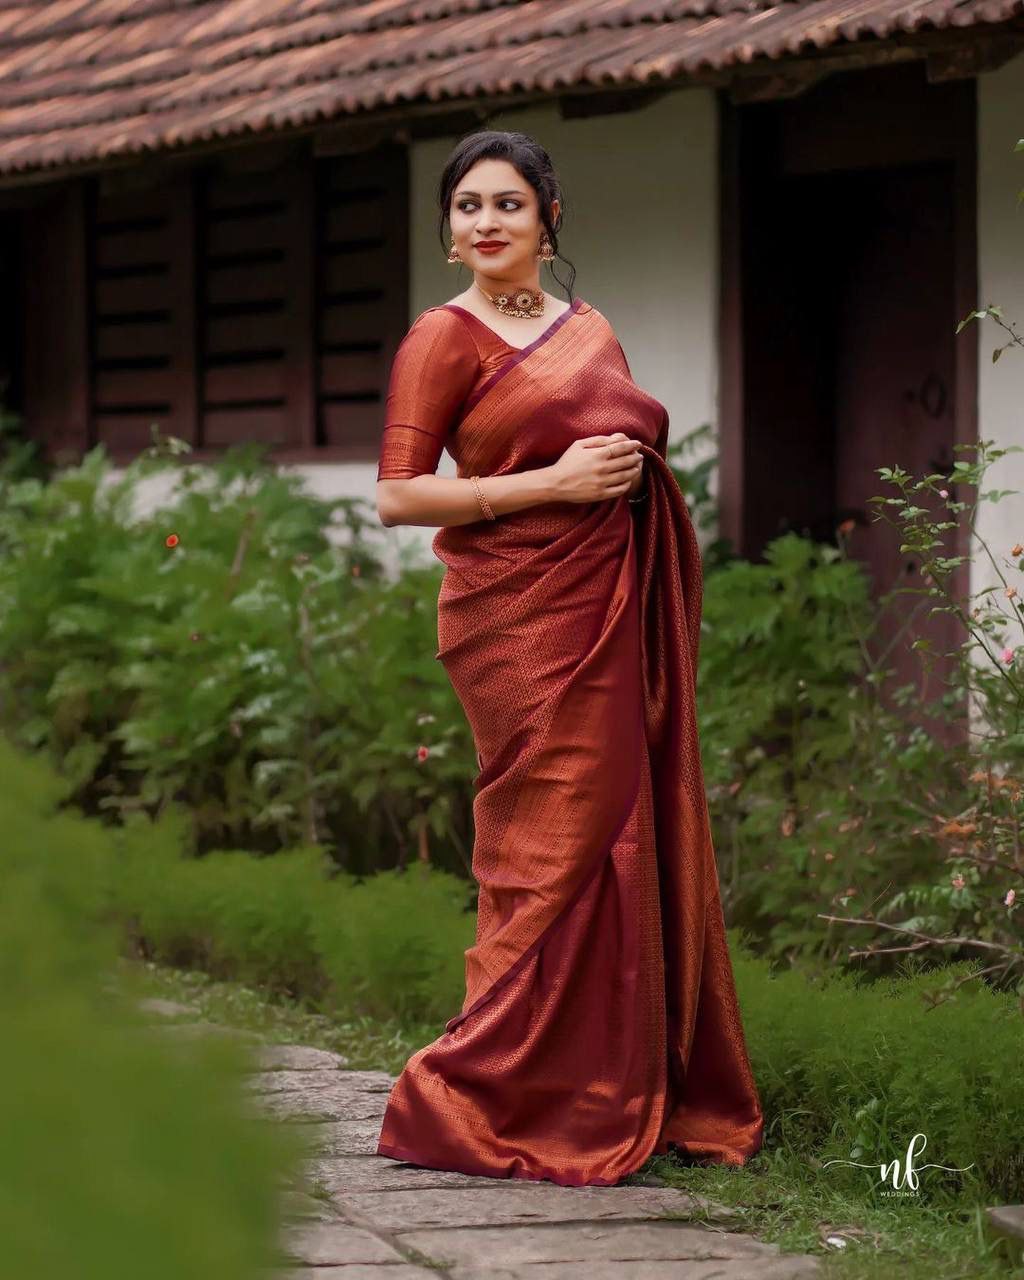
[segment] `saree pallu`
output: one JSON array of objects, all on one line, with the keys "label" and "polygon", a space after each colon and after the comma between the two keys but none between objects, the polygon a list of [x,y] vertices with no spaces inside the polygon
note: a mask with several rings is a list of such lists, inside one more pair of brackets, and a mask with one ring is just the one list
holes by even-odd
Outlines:
[{"label": "saree pallu", "polygon": [[614,331],[600,312],[578,299],[535,343],[511,356],[470,396],[448,444],[461,476],[502,474],[550,464],[578,437],[622,431],[642,443],[648,497],[638,505],[621,498],[582,504],[555,502],[438,531],[431,546],[446,567],[438,600],[438,653],[468,719],[477,749],[472,870],[479,889],[475,944],[466,951],[466,997],[441,1036],[412,1055],[390,1092],[376,1153],[436,1169],[575,1185],[612,1185],[672,1145],[694,1158],[742,1165],[762,1147],[763,1117],[745,1045],[725,931],[697,735],[695,688],[702,591],[700,550],[681,491],[664,458],[668,413],[633,382]]}]

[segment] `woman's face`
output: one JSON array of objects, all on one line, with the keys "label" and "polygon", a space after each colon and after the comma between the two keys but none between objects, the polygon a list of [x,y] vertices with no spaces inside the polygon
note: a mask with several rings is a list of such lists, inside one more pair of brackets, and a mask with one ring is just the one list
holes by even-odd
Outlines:
[{"label": "woman's face", "polygon": [[[504,283],[534,281],[539,277],[539,247],[544,228],[535,191],[509,161],[486,157],[467,171],[453,193],[449,214],[453,240],[464,263],[476,273]],[[480,246],[489,241],[502,242],[502,248],[487,253]],[[552,218],[557,220],[558,200],[552,200]]]}]

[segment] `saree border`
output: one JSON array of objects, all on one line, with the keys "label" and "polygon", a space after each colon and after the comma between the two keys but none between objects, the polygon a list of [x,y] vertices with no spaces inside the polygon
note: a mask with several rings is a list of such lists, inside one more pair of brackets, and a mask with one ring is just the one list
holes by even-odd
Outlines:
[{"label": "saree border", "polygon": [[[494,1179],[520,1180],[535,1182],[549,1181],[558,1185],[576,1188],[594,1185],[611,1187],[618,1186],[622,1180],[594,1178],[586,1182],[566,1181],[562,1178],[535,1172],[522,1171],[496,1172],[484,1163],[468,1157],[464,1159],[460,1156],[460,1164],[456,1165],[449,1162],[436,1163],[436,1157],[430,1157],[431,1164],[423,1165],[421,1155],[404,1146],[378,1141],[375,1154],[410,1164],[416,1167],[458,1173],[468,1173],[472,1176],[485,1176]],[[513,1157],[510,1163],[514,1165],[516,1158],[522,1163],[522,1157]],[[638,1168],[650,1157],[645,1157]],[[631,1176],[625,1173],[622,1178]],[[553,1170],[555,1166],[546,1166]]]},{"label": "saree border", "polygon": [[[557,332],[560,327],[574,315],[578,313],[581,306],[586,305],[582,297],[577,296],[567,309],[554,319],[545,331],[525,347],[517,349],[505,343],[516,354],[507,360],[488,377],[486,381],[471,394],[462,407],[462,417],[471,411],[479,401],[496,383]],[[441,309],[450,309],[467,316],[476,321],[501,341],[504,342],[500,335],[472,312],[453,303],[444,303]]]}]

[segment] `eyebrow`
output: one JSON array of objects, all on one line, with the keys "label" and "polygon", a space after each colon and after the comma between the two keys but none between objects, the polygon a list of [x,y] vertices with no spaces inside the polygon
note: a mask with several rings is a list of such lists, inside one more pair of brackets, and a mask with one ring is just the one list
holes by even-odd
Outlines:
[{"label": "eyebrow", "polygon": [[[496,197],[511,195],[525,195],[525,192],[517,190],[508,190],[494,193]],[[459,196],[475,196],[479,199],[480,193],[464,190],[455,193],[457,198]]]}]

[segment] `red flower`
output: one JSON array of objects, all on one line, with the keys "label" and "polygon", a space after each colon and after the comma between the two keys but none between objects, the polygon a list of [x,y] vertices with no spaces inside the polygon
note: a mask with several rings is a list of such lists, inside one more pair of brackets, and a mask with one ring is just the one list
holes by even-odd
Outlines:
[{"label": "red flower", "polygon": [[165,540],[165,545],[168,547],[173,547],[177,545],[179,541],[178,535],[174,533],[169,534]]},{"label": "red flower", "polygon": [[420,745],[417,750],[417,757],[419,761],[425,760],[429,754],[429,748],[423,745]]}]

